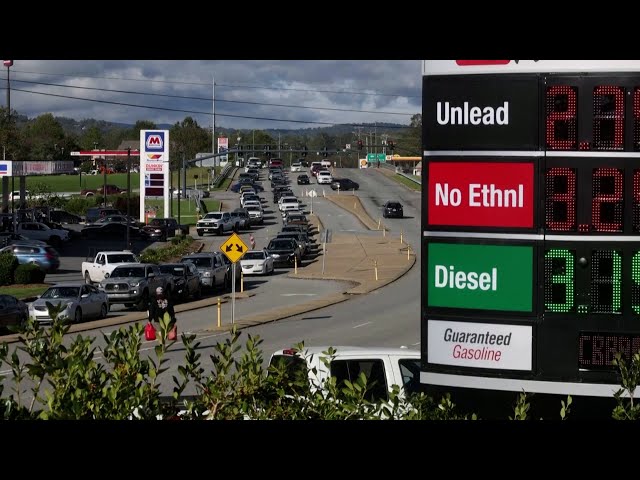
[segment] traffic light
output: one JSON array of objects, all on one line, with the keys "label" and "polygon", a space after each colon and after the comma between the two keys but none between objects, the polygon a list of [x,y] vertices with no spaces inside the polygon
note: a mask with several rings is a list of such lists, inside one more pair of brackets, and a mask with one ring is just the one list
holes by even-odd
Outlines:
[{"label": "traffic light", "polygon": [[302,157],[306,157],[307,155],[308,149],[306,145],[303,148]]},{"label": "traffic light", "polygon": [[363,142],[362,140],[358,140],[357,142],[357,146],[358,150],[362,150],[363,148]]},{"label": "traffic light", "polygon": [[392,152],[394,151],[395,145],[393,141],[391,140],[390,139],[387,143],[387,145],[390,151]]},{"label": "traffic light", "polygon": [[323,146],[323,157],[328,157],[327,149],[326,145],[324,148]]}]

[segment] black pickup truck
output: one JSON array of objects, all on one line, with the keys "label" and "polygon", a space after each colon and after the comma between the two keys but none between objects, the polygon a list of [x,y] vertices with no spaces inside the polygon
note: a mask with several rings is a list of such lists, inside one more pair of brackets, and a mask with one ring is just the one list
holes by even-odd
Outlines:
[{"label": "black pickup truck", "polygon": [[177,231],[185,235],[189,234],[189,225],[179,225],[175,218],[155,218],[148,224],[143,227],[141,233],[145,238],[152,239],[156,239],[162,241],[166,241],[168,238],[175,237]]}]

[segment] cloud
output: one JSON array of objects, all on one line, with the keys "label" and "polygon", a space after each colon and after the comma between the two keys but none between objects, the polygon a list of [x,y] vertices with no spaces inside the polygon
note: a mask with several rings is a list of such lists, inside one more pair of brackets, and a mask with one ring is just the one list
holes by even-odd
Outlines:
[{"label": "cloud", "polygon": [[[158,124],[173,124],[191,115],[203,126],[211,127],[213,104],[213,81],[215,77],[215,104],[216,126],[240,129],[295,128],[321,127],[323,123],[363,123],[386,122],[408,124],[412,115],[421,112],[421,72],[419,60],[388,60],[238,61],[234,60],[214,61],[177,60],[139,61],[132,60],[88,61],[16,60],[11,70],[11,108],[31,118],[46,113],[80,120],[89,118],[131,124],[138,120],[151,120]],[[295,122],[321,122],[316,124]]]}]

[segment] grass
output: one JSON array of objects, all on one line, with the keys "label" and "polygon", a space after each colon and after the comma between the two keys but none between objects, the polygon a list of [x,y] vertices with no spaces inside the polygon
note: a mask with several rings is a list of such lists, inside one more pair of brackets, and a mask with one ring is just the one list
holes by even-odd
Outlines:
[{"label": "grass", "polygon": [[[194,202],[189,200],[180,200],[180,223],[187,225],[195,225],[197,221],[197,211],[196,213]],[[164,212],[164,200],[147,199],[145,205],[159,207],[155,217],[160,218],[165,217]],[[205,198],[203,201],[207,207],[207,212],[218,211],[220,207],[220,202],[217,200],[209,198]],[[174,218],[178,218],[178,199],[172,199],[173,215]],[[203,210],[199,214],[204,215]]]},{"label": "grass", "polygon": [[20,299],[37,296],[41,295],[45,291],[50,287],[50,285],[46,285],[13,285],[2,287],[0,287],[0,294],[10,295]]},{"label": "grass", "polygon": [[390,177],[399,183],[403,184],[412,189],[417,191],[421,191],[421,184],[416,183],[407,178],[400,175],[395,175],[392,177]]},{"label": "grass", "polygon": [[[104,183],[104,175],[93,175],[83,174],[81,175],[34,175],[26,177],[26,190],[34,190],[38,184],[46,184],[49,189],[53,192],[79,192],[83,188],[94,189],[100,188]],[[187,170],[187,186],[194,186],[194,175],[199,175],[197,180],[200,189],[209,179],[207,168],[193,167]],[[114,184],[121,188],[126,188],[127,184],[127,173],[107,174],[107,184]],[[130,177],[131,188],[137,190],[140,186],[140,174],[131,172]],[[178,172],[172,172],[173,182],[173,186],[177,188],[178,182]],[[15,190],[19,190],[19,183],[16,179],[15,184]]]}]

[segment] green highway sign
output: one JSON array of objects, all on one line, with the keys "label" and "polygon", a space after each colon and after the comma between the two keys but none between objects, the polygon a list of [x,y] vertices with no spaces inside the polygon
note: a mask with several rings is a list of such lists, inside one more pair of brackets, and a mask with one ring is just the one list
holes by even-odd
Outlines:
[{"label": "green highway sign", "polygon": [[532,312],[533,275],[533,246],[514,246],[467,244],[430,243],[428,247],[427,288],[428,307],[464,308],[469,309]]},{"label": "green highway sign", "polygon": [[382,153],[374,154],[376,153],[370,153],[368,154],[367,155],[367,162],[372,163],[378,161],[382,163],[386,162],[386,154]]}]

